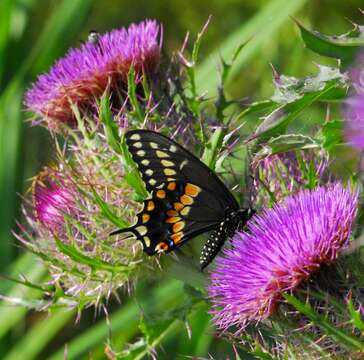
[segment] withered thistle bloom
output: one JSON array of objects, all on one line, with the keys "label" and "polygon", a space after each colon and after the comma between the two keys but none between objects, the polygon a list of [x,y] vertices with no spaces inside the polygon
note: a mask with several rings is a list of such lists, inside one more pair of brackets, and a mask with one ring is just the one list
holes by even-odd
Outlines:
[{"label": "withered thistle bloom", "polygon": [[127,76],[131,66],[134,67],[136,75],[140,76],[143,72],[152,76],[159,68],[161,42],[159,40],[160,27],[156,21],[147,20],[138,24],[132,24],[127,29],[123,28],[98,36],[97,41],[88,41],[79,48],[69,50],[65,57],[57,61],[48,73],[40,75],[36,81],[26,94],[25,99],[25,104],[28,110],[35,113],[40,119],[42,124],[53,130],[58,130],[62,122],[72,126],[76,120],[71,108],[71,104],[77,105],[80,111],[85,112],[94,109],[96,99],[100,97],[108,86],[116,98],[122,96],[127,80]]},{"label": "withered thistle bloom", "polygon": [[340,250],[347,246],[357,208],[358,196],[357,192],[343,187],[339,182],[328,187],[319,187],[312,191],[302,190],[295,195],[288,197],[282,202],[254,217],[248,225],[248,231],[236,234],[232,248],[224,251],[223,256],[217,259],[216,266],[211,275],[211,283],[209,293],[212,303],[213,320],[220,329],[226,329],[234,325],[241,331],[250,321],[259,321],[271,315],[278,306],[284,292],[292,292],[299,284],[308,279],[325,264],[331,264],[338,257]]},{"label": "withered thistle bloom", "polygon": [[346,105],[344,113],[345,121],[345,136],[348,142],[354,147],[360,150],[364,150],[364,93],[350,97],[346,101]]},{"label": "withered thistle bloom", "polygon": [[362,50],[358,55],[352,67],[348,71],[349,76],[353,90],[353,92],[346,101],[343,114],[345,121],[345,137],[350,145],[359,150],[364,150],[364,53]]},{"label": "withered thistle bloom", "polygon": [[271,155],[260,159],[254,159],[253,163],[254,179],[256,194],[256,202],[266,206],[273,201],[269,196],[270,193],[278,203],[281,200],[286,196],[295,193],[301,189],[306,188],[311,188],[326,183],[330,178],[328,167],[329,162],[327,153],[321,150],[311,149],[310,150],[294,151]]}]

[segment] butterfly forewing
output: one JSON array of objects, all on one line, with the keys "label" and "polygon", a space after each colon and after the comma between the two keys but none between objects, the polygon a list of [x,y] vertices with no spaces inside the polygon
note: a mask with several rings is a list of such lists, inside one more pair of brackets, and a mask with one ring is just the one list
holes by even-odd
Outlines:
[{"label": "butterfly forewing", "polygon": [[148,191],[151,191],[157,187],[168,181],[181,181],[193,183],[206,190],[214,194],[216,201],[220,202],[222,207],[238,209],[238,205],[234,197],[213,171],[192,154],[177,143],[158,133],[147,130],[135,130],[129,132],[125,135],[128,148],[134,160],[137,164],[142,177]]}]

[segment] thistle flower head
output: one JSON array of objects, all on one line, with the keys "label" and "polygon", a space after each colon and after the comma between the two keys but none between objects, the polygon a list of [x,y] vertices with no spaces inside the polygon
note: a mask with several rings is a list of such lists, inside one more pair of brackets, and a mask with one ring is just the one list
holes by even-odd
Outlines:
[{"label": "thistle flower head", "polygon": [[[298,152],[292,151],[271,155],[261,159],[255,159],[253,162],[253,170],[255,174],[255,185],[257,197],[256,202],[265,205],[269,204],[269,197],[267,193],[272,194],[278,202],[288,195],[296,192],[303,188],[311,187],[323,183],[323,180],[328,180],[328,155],[323,151],[312,149]],[[311,181],[315,181],[314,185]]]},{"label": "thistle flower head", "polygon": [[66,184],[54,170],[47,168],[36,178],[33,184],[33,206],[35,214],[35,218],[51,232],[58,232],[62,230],[64,226],[64,214],[75,215],[76,211],[74,200],[74,191],[71,184]]},{"label": "thistle flower head", "polygon": [[[144,266],[150,266],[151,262],[143,261],[143,253],[141,243],[132,238],[109,237],[110,232],[116,228],[127,226],[134,221],[134,215],[141,207],[132,199],[133,190],[128,186],[124,177],[125,173],[119,158],[114,156],[102,133],[97,133],[89,142],[81,141],[69,146],[68,152],[59,156],[60,163],[57,169],[46,169],[34,180],[32,201],[24,203],[24,213],[29,226],[20,225],[21,232],[14,235],[33,252],[40,255],[49,271],[52,284],[68,298],[74,300],[70,306],[98,304],[113,294],[117,297],[117,290],[122,287],[129,287],[136,279]],[[55,295],[54,300],[58,302],[59,296]]]},{"label": "thistle flower head", "polygon": [[212,311],[216,325],[223,330],[235,325],[241,330],[251,321],[258,321],[267,317],[274,312],[279,303],[283,292],[294,290],[302,281],[306,280],[324,264],[330,264],[337,258],[339,251],[347,245],[356,212],[358,197],[357,192],[343,187],[339,182],[328,187],[319,187],[312,191],[302,190],[295,195],[286,198],[284,202],[264,211],[259,215],[255,216],[248,226],[248,232],[237,233],[233,241],[232,249],[225,250],[223,256],[217,259],[216,266],[211,275],[212,282],[209,288],[209,293],[212,303]]},{"label": "thistle flower head", "polygon": [[160,44],[158,37],[160,26],[154,21],[146,21],[138,24],[133,24],[126,28],[112,31],[99,36],[96,41],[88,41],[79,48],[70,50],[65,57],[57,61],[48,73],[40,75],[37,80],[25,95],[25,104],[28,110],[35,113],[41,120],[43,124],[54,130],[58,130],[61,123],[71,125],[75,123],[75,118],[70,104],[76,104],[81,111],[86,112],[93,108],[95,99],[100,97],[109,86],[114,92],[116,98],[121,95],[126,83],[129,70],[132,65],[137,74],[145,73],[150,75],[155,73],[159,67],[160,55]]}]

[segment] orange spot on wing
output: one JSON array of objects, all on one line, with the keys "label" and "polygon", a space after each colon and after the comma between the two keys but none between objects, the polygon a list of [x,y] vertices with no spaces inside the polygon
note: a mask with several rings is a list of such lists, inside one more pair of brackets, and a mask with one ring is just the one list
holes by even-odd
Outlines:
[{"label": "orange spot on wing", "polygon": [[167,243],[163,242],[159,243],[155,248],[155,250],[159,252],[163,252],[167,251],[169,247]]},{"label": "orange spot on wing", "polygon": [[155,205],[153,201],[148,201],[147,206],[147,210],[149,211],[153,211],[155,207]]},{"label": "orange spot on wing", "polygon": [[178,212],[174,210],[168,210],[166,213],[167,216],[170,217],[178,216]]},{"label": "orange spot on wing", "polygon": [[195,197],[198,195],[201,190],[201,188],[197,186],[190,183],[187,183],[186,187],[185,185],[185,193],[190,196]]},{"label": "orange spot on wing", "polygon": [[178,202],[174,203],[174,209],[178,211],[179,211],[185,206],[181,203],[176,203]]},{"label": "orange spot on wing", "polygon": [[183,232],[180,232],[176,233],[170,236],[170,237],[173,241],[176,244],[180,242],[182,240],[183,236]]},{"label": "orange spot on wing", "polygon": [[189,205],[193,204],[193,198],[187,195],[182,195],[180,198],[181,203],[184,205]]},{"label": "orange spot on wing", "polygon": [[156,192],[156,196],[159,198],[164,199],[166,195],[165,191],[163,190],[159,190]]},{"label": "orange spot on wing", "polygon": [[168,183],[167,189],[172,191],[175,190],[176,186],[176,183],[175,182],[172,182]]},{"label": "orange spot on wing", "polygon": [[142,220],[144,224],[145,223],[149,221],[150,217],[150,215],[146,213],[145,212],[142,216]]},{"label": "orange spot on wing", "polygon": [[176,223],[175,223],[172,228],[174,233],[177,233],[185,227],[185,222],[181,221]]},{"label": "orange spot on wing", "polygon": [[175,223],[181,220],[181,218],[179,217],[170,217],[166,219],[166,223]]}]

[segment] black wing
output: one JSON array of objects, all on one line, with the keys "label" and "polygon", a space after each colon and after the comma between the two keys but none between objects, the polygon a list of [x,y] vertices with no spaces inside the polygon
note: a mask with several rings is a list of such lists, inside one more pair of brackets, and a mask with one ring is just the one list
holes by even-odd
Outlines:
[{"label": "black wing", "polygon": [[224,220],[225,214],[238,209],[238,205],[234,197],[216,175],[204,164],[192,154],[175,142],[156,132],[145,130],[129,131],[125,136],[129,151],[137,165],[147,189],[152,196],[145,201],[142,211],[137,215],[138,219],[135,225],[127,229],[119,230],[113,233],[131,232],[143,243],[144,251],[151,256],[157,252],[165,252],[170,251],[199,234],[214,229]]}]

